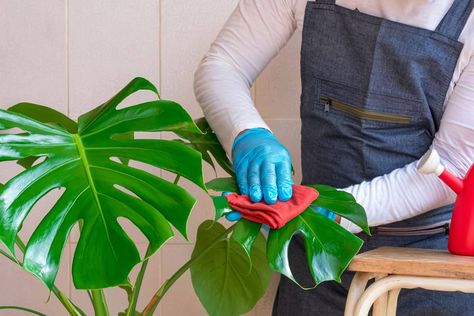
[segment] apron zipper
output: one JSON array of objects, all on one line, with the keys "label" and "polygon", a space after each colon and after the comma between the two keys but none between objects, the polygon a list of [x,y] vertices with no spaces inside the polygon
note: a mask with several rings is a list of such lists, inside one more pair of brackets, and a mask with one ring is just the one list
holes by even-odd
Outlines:
[{"label": "apron zipper", "polygon": [[336,109],[353,115],[359,118],[392,123],[406,124],[411,123],[412,117],[404,115],[397,115],[378,112],[363,110],[356,107],[328,97],[322,96],[320,99],[320,104],[324,106],[324,111],[329,112],[331,107]]}]

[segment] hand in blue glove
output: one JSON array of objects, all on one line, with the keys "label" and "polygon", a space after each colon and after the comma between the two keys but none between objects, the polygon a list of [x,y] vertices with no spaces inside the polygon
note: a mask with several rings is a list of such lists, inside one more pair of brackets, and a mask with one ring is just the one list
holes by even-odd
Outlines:
[{"label": "hand in blue glove", "polygon": [[235,169],[240,193],[244,195],[249,195],[252,202],[259,202],[263,199],[268,204],[274,204],[277,200],[286,201],[290,199],[292,195],[291,158],[288,151],[274,136],[271,132],[263,128],[256,128],[248,130],[236,137],[232,149],[233,164]]}]

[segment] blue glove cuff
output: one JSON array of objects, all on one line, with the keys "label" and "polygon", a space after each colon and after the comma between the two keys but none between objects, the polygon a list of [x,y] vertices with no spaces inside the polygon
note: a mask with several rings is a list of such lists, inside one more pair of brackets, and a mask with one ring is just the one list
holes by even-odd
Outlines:
[{"label": "blue glove cuff", "polygon": [[263,135],[268,136],[273,136],[273,132],[272,134],[268,129],[264,128],[252,128],[237,136],[234,141],[232,147],[232,152],[233,152],[236,145],[237,144],[243,139],[248,137],[248,136],[257,134],[263,136]]}]

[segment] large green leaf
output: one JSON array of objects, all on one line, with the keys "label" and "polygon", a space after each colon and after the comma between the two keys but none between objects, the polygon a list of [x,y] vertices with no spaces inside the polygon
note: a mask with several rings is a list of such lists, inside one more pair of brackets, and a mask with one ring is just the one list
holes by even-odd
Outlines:
[{"label": "large green leaf", "polygon": [[299,232],[304,240],[306,251],[307,260],[310,272],[316,284],[326,281],[333,280],[340,282],[340,277],[342,273],[346,268],[355,254],[359,251],[363,243],[361,239],[352,234],[333,221],[322,215],[308,208],[307,210],[289,222],[283,227],[277,230],[271,230],[269,233],[267,247],[267,258],[272,269],[285,275],[299,285],[290,268],[288,256],[288,250],[290,242],[294,235]]},{"label": "large green leaf", "polygon": [[115,159],[127,159],[142,162],[174,173],[188,179],[204,189],[201,155],[193,149],[174,141],[144,139],[128,140],[116,136],[136,132],[167,131],[197,133],[201,132],[183,108],[173,101],[156,100],[120,109],[116,107],[129,95],[140,90],[149,90],[157,93],[156,88],[143,78],[136,78],[106,103],[79,118],[78,133],[71,133],[63,128],[43,123],[18,113],[0,110],[0,130],[15,128],[23,130],[25,134],[0,134],[0,161],[23,159],[29,157],[46,157],[44,161],[24,171],[8,181],[0,191],[0,240],[13,254],[16,237],[31,209],[44,195],[56,188],[63,188],[61,196],[36,228],[28,242],[24,259],[24,267],[36,275],[49,287],[53,285],[58,269],[62,251],[72,227],[80,221],[82,228],[72,265],[74,285],[78,288],[102,288],[121,284],[127,277],[131,269],[141,260],[136,246],[118,222],[118,218],[126,218],[136,225],[150,242],[150,256],[173,235],[169,222],[186,237],[186,225],[190,212],[196,201],[188,192],[176,185],[151,173],[116,162]]},{"label": "large green leaf", "polygon": [[[223,315],[230,316],[243,314],[251,310],[266,291],[270,280],[271,272],[265,257],[265,238],[259,233],[254,239],[250,257],[247,254],[245,249],[233,238],[226,238],[219,239],[226,230],[222,225],[213,221],[206,221],[199,226],[195,248],[192,255],[195,261],[191,267],[192,282],[196,293],[209,315]],[[204,251],[206,251],[204,255],[199,255]]]},{"label": "large green leaf", "polygon": [[[41,105],[29,103],[20,103],[8,108],[9,111],[21,114],[28,117],[40,122],[45,123],[63,128],[71,133],[77,133],[77,123],[62,113],[48,107]],[[17,163],[26,169],[31,167],[38,159],[39,157],[30,156],[23,159],[18,160]]]},{"label": "large green leaf", "polygon": [[309,185],[318,190],[319,194],[318,198],[311,205],[321,207],[339,215],[349,220],[363,229],[368,234],[370,234],[367,218],[364,208],[360,205],[359,205],[351,194],[337,189],[327,185]]},{"label": "large green leaf", "polygon": [[226,192],[224,191],[231,192],[239,192],[238,187],[236,182],[233,177],[230,177],[226,178],[217,178],[210,181],[206,183],[206,187],[211,190],[219,192]]},{"label": "large green leaf", "polygon": [[20,103],[8,108],[9,111],[24,115],[37,121],[50,124],[61,127],[71,133],[77,133],[77,123],[64,114],[53,109],[45,106],[36,104],[28,103]]},{"label": "large green leaf", "polygon": [[[304,237],[308,265],[315,282],[318,284],[324,281],[333,280],[339,281],[342,273],[362,245],[362,241],[333,221],[332,221],[309,208],[278,230],[270,230],[267,245],[267,258],[272,269],[287,276],[299,285],[291,271],[288,256],[288,247],[294,235],[300,233]],[[363,207],[359,205],[351,194],[326,185],[309,185],[319,190],[319,196],[311,205],[326,208],[350,220],[369,233],[367,219]],[[246,220],[239,229],[236,240],[244,247],[249,244],[257,226],[251,227]],[[235,184],[233,178],[213,179],[207,184],[208,188],[217,191],[231,191]],[[217,219],[233,211],[230,207],[225,197],[215,196],[213,200]],[[237,224],[241,225],[242,220]]]}]

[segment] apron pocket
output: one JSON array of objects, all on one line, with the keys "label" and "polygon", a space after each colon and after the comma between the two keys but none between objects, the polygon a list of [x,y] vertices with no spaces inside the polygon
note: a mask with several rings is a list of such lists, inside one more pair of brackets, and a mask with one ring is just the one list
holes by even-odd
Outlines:
[{"label": "apron pocket", "polygon": [[422,100],[411,100],[400,97],[400,96],[381,94],[374,91],[365,91],[343,84],[319,78],[315,78],[316,84],[316,99],[313,104],[315,111],[323,111],[326,117],[331,117],[331,113],[339,117],[350,119],[357,124],[369,128],[386,127],[401,128],[405,126],[424,128],[425,120],[421,114],[424,107]]},{"label": "apron pocket", "polygon": [[373,111],[366,110],[330,97],[322,95],[324,96],[320,96],[319,103],[321,107],[323,107],[325,112],[329,112],[334,109],[335,110],[340,111],[358,118],[367,120],[390,123],[403,124],[408,124],[412,122],[413,117],[408,115],[399,115],[391,114],[383,112]]}]

